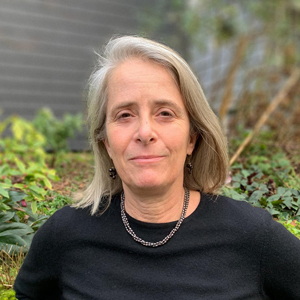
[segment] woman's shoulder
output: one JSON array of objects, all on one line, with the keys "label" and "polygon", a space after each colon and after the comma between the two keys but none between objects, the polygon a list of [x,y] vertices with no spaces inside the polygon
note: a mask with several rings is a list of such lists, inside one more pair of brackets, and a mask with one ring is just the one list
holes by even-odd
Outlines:
[{"label": "woman's shoulder", "polygon": [[273,221],[270,213],[266,210],[258,207],[254,207],[246,201],[233,200],[235,199],[220,195],[215,195],[203,194],[202,197],[203,204],[206,214],[209,218],[220,219],[243,227],[248,226],[261,228],[265,226],[266,223]]},{"label": "woman's shoulder", "polygon": [[111,202],[107,210],[103,213],[101,213],[101,209],[93,215],[92,212],[92,205],[85,207],[76,207],[76,205],[68,205],[56,211],[49,219],[51,222],[56,224],[56,226],[62,226],[65,228],[71,226],[78,226],[83,224],[81,223],[87,224],[95,222],[101,222],[102,219],[106,219],[110,216],[114,214],[117,209],[118,201],[118,195],[114,195],[111,200]]}]

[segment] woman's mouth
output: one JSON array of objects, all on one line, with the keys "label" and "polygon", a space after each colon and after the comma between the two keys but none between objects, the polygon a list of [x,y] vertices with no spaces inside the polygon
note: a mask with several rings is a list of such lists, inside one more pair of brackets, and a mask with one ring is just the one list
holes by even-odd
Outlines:
[{"label": "woman's mouth", "polygon": [[131,161],[139,163],[152,163],[157,162],[163,159],[164,157],[165,156],[148,155],[139,155],[141,156],[137,156],[130,159]]}]

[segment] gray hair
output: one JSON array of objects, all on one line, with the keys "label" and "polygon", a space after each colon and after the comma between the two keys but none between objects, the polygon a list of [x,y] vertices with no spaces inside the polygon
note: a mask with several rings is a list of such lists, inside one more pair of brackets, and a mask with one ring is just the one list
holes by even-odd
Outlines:
[{"label": "gray hair", "polygon": [[198,136],[194,151],[190,159],[193,166],[191,175],[185,169],[184,178],[184,186],[189,189],[208,193],[215,194],[224,183],[228,173],[228,163],[227,142],[222,132],[218,119],[211,109],[205,97],[201,87],[192,71],[184,59],[172,49],[164,45],[145,38],[130,36],[125,36],[111,39],[104,48],[103,55],[99,55],[98,63],[89,80],[88,105],[88,121],[91,143],[95,160],[95,170],[93,180],[81,197],[77,197],[77,203],[73,206],[83,208],[91,205],[91,214],[98,212],[103,212],[108,208],[112,196],[122,190],[122,183],[119,177],[112,181],[108,169],[113,165],[103,142],[106,137],[106,108],[108,97],[108,80],[114,69],[123,62],[131,58],[139,58],[152,61],[166,68],[174,78],[182,95],[184,103],[189,114],[191,133]]}]

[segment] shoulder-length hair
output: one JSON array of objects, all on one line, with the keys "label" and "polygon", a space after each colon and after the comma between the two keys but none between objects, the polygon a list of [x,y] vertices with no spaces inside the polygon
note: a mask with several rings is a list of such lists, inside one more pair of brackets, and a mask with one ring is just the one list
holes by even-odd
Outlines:
[{"label": "shoulder-length hair", "polygon": [[174,78],[183,98],[184,103],[189,114],[191,134],[198,136],[194,151],[189,159],[193,165],[192,174],[189,174],[187,170],[184,171],[184,186],[189,189],[208,193],[215,194],[224,183],[228,172],[228,165],[227,142],[222,132],[218,119],[211,109],[205,97],[201,87],[192,71],[184,59],[175,51],[164,45],[145,38],[130,36],[124,36],[109,40],[104,49],[103,54],[99,56],[97,65],[89,80],[88,103],[88,121],[90,138],[95,160],[95,168],[93,180],[80,198],[77,197],[77,203],[73,206],[83,208],[91,205],[91,214],[98,212],[104,212],[109,206],[112,196],[122,190],[122,183],[119,176],[113,181],[109,175],[109,170],[112,166],[112,162],[107,152],[103,142],[106,137],[106,108],[108,97],[108,80],[114,69],[123,62],[131,58],[139,58],[149,60],[166,68]]}]

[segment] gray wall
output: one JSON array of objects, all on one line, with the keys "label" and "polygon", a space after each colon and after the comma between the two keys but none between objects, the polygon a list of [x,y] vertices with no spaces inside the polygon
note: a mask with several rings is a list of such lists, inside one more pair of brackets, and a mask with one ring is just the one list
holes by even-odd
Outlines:
[{"label": "gray wall", "polygon": [[[18,114],[28,119],[32,118],[38,109],[45,106],[51,108],[55,115],[59,117],[66,113],[75,113],[84,111],[83,92],[87,79],[93,68],[95,57],[93,51],[97,49],[114,34],[138,34],[137,13],[137,7],[142,5],[144,1],[131,0],[0,0],[0,107],[2,111],[1,120],[11,114]],[[86,139],[82,134],[72,146],[82,148]]]}]

